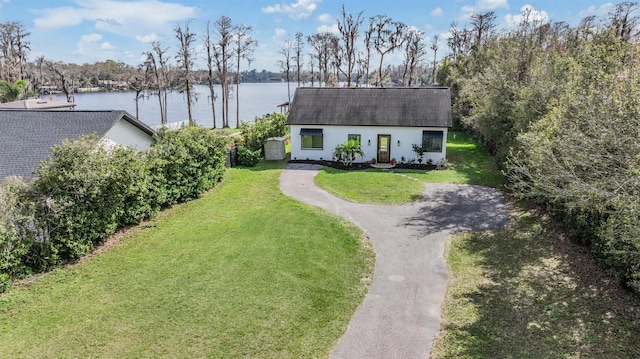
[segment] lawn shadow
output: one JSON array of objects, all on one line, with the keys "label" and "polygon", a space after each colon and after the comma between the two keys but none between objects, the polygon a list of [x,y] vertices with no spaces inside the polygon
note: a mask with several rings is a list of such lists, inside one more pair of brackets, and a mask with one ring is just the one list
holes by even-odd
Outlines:
[{"label": "lawn shadow", "polygon": [[457,355],[465,357],[506,358],[640,358],[640,304],[637,297],[618,287],[594,262],[586,249],[573,243],[540,219],[522,215],[503,229],[492,232],[478,232],[470,234],[452,245],[457,247],[460,256],[475,256],[484,275],[482,284],[453,295],[451,299],[456,305],[473,307],[477,314],[477,319],[460,324],[447,321],[442,328],[452,342],[459,343]]}]

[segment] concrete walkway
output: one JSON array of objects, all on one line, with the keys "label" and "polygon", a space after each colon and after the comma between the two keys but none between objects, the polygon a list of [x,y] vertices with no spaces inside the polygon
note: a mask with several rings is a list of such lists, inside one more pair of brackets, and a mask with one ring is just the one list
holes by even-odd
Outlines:
[{"label": "concrete walkway", "polygon": [[427,184],[422,200],[404,205],[375,205],[354,203],[340,199],[315,186],[313,179],[322,166],[302,164],[290,164],[281,176],[280,187],[286,195],[343,217],[362,228],[372,242],[377,256],[372,285],[369,292],[351,320],[347,331],[334,349],[331,358],[428,358],[432,342],[439,332],[441,304],[444,298],[448,274],[443,255],[446,237],[455,232],[490,229],[504,226],[508,220],[508,212],[499,191],[481,186],[441,184]]}]

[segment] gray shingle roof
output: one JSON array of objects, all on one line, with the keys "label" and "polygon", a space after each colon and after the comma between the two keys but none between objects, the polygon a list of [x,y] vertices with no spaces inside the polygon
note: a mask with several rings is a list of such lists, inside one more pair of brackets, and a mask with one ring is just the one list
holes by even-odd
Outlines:
[{"label": "gray shingle roof", "polygon": [[319,88],[298,88],[292,101],[287,121],[288,125],[331,125],[364,126],[445,127],[452,127],[451,110],[450,88]]},{"label": "gray shingle roof", "polygon": [[42,161],[48,158],[51,154],[50,148],[66,139],[74,140],[84,135],[95,133],[100,138],[122,118],[151,136],[154,130],[136,119],[125,111],[95,111],[9,110],[0,110],[0,182],[10,175],[29,177],[33,174],[34,168]]}]

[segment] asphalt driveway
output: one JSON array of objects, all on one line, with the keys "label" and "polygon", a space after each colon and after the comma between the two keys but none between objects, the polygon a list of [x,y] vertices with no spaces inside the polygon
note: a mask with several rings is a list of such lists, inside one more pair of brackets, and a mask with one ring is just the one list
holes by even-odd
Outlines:
[{"label": "asphalt driveway", "polygon": [[361,204],[342,200],[315,186],[313,179],[321,167],[317,165],[289,164],[280,177],[280,189],[288,196],[343,217],[362,228],[373,244],[377,256],[372,285],[369,292],[351,320],[347,331],[334,349],[330,358],[428,358],[432,342],[439,332],[441,304],[444,298],[448,274],[443,255],[446,238],[454,232],[491,229],[503,226],[508,222],[508,211],[498,190],[490,188],[470,185],[428,184],[420,201],[403,205],[383,205]]}]

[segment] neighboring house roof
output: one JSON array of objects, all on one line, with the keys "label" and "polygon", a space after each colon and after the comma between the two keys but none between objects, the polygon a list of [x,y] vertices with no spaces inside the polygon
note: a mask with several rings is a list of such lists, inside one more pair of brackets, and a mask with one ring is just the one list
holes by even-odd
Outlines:
[{"label": "neighboring house roof", "polygon": [[71,102],[36,99],[29,99],[25,100],[20,100],[3,103],[0,103],[0,109],[59,109],[68,108],[70,109],[76,106],[76,104]]},{"label": "neighboring house roof", "polygon": [[0,110],[0,181],[9,176],[13,175],[27,177],[31,176],[34,169],[40,162],[46,159],[52,154],[50,148],[66,139],[74,140],[88,134],[95,133],[99,138],[103,138],[105,134],[121,120],[128,122],[150,136],[154,135],[155,131],[125,111],[90,111],[22,110]]},{"label": "neighboring house roof", "polygon": [[287,121],[288,125],[326,125],[349,126],[392,126],[415,127],[452,127],[450,88],[435,87],[430,88],[298,88],[292,101]]}]

